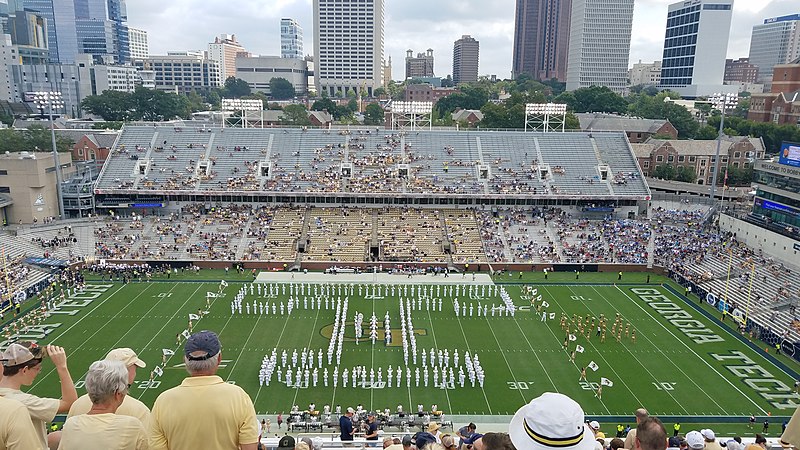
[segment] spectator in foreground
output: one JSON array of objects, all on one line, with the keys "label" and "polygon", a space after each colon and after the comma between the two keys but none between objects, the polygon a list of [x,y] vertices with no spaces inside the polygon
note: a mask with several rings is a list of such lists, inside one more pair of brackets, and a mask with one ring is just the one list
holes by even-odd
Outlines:
[{"label": "spectator in foreground", "polygon": [[[624,443],[624,448],[630,450],[635,449],[635,445],[636,433],[637,433],[636,428],[632,428],[627,434]],[[650,416],[647,410],[643,408],[639,408],[634,413],[637,426],[640,422]]]},{"label": "spectator in foreground", "polygon": [[456,434],[459,439],[459,447],[465,443],[465,440],[469,439],[476,431],[476,425],[472,422],[459,429]]},{"label": "spectator in foreground", "polygon": [[502,433],[490,432],[485,434],[474,440],[473,449],[478,450],[519,450],[512,441],[510,435],[507,433]]},{"label": "spectator in foreground", "polygon": [[[546,392],[522,407],[515,414],[509,426],[510,441],[517,450],[593,450],[595,446],[594,433],[584,421],[584,412],[579,404],[570,398],[562,394]],[[473,444],[473,448],[479,450],[504,448],[502,436],[494,436],[499,433],[487,433]]]},{"label": "spectator in foreground", "polygon": [[636,450],[666,450],[668,442],[666,431],[661,421],[655,417],[647,417],[641,421],[637,427],[636,440]]},{"label": "spectator in foreground", "polygon": [[781,446],[786,447],[792,446],[796,447],[800,447],[800,408],[797,408],[793,414],[784,431],[780,438],[780,442]]},{"label": "spectator in foreground", "polygon": [[[52,421],[58,413],[66,413],[77,398],[77,392],[67,366],[66,353],[62,347],[49,345],[45,347],[41,347],[31,342],[12,343],[2,355],[4,376],[0,383],[0,396],[19,401],[26,406],[32,422],[39,438],[38,448],[45,449],[58,447],[59,432],[53,433],[48,437],[46,423]],[[60,380],[62,399],[43,398],[22,392],[20,387],[31,385],[41,370],[43,358],[49,355],[53,362]]]},{"label": "spectator in foreground", "polygon": [[257,419],[252,401],[241,387],[227,383],[216,374],[221,360],[221,345],[217,335],[210,331],[199,331],[186,340],[184,351],[184,362],[189,375],[180,385],[163,392],[157,398],[153,406],[149,428],[149,442],[151,450],[194,450],[204,448],[219,450],[256,450],[258,435]]},{"label": "spectator in foreground", "polygon": [[353,407],[348,407],[344,415],[341,416],[339,420],[340,428],[340,439],[343,443],[344,446],[350,446],[349,442],[353,441],[354,429],[352,419],[354,412]]},{"label": "spectator in foreground", "polygon": [[716,437],[714,432],[710,429],[702,429],[700,432],[703,437],[705,442],[704,447],[705,450],[722,450],[721,445],[716,441]]},{"label": "spectator in foreground", "polygon": [[[128,386],[132,385],[135,379],[137,367],[142,368],[146,367],[145,362],[138,358],[137,354],[130,348],[118,348],[110,351],[103,360],[110,361],[118,361],[123,363],[126,367],[126,371],[128,375],[127,382]],[[135,417],[138,418],[145,427],[147,426],[150,414],[149,408],[139,400],[127,394],[115,414]],[[88,393],[87,393],[74,402],[69,411],[67,418],[82,414],[88,413],[92,406],[92,402]]]},{"label": "spectator in foreground", "polygon": [[701,433],[693,430],[686,434],[685,439],[690,450],[702,450],[705,445],[705,441]]},{"label": "spectator in foreground", "polygon": [[18,401],[0,397],[0,437],[0,448],[11,450],[22,450],[35,449],[40,447],[39,438],[27,410],[23,404]]},{"label": "spectator in foreground", "polygon": [[85,383],[91,406],[87,413],[71,417],[65,422],[58,450],[144,450],[148,448],[147,435],[144,426],[138,418],[126,415],[115,414],[124,401],[128,392],[128,370],[121,361],[100,360],[93,363],[86,374]]}]

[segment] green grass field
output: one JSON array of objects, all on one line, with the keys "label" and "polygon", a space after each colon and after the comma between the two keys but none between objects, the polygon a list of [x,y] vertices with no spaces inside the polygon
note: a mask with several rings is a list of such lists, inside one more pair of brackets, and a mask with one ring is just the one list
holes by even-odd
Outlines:
[{"label": "green grass field", "polygon": [[[800,395],[793,392],[794,377],[662,285],[614,285],[615,275],[607,284],[568,284],[565,279],[535,285],[557,319],[542,322],[539,314],[524,307],[513,317],[455,317],[451,297],[443,296],[443,312],[413,311],[413,319],[419,349],[445,348],[462,352],[477,353],[487,376],[485,386],[447,389],[406,386],[404,375],[402,388],[367,389],[359,387],[324,387],[321,378],[317,387],[291,388],[272,380],[269,387],[259,386],[258,373],[262,358],[275,347],[282,349],[327,349],[334,310],[298,309],[289,316],[230,315],[230,301],[243,283],[231,281],[223,297],[215,300],[208,314],[194,324],[194,330],[209,329],[219,333],[223,344],[223,362],[219,375],[243,387],[250,395],[259,414],[271,414],[311,403],[350,406],[360,403],[370,409],[394,408],[401,403],[408,411],[420,404],[437,404],[445,413],[460,415],[508,415],[540,393],[553,390],[570,396],[579,402],[590,417],[628,416],[641,405],[660,416],[787,416],[800,404]],[[205,307],[207,291],[216,291],[218,283],[162,281],[127,284],[93,281],[85,292],[68,301],[39,328],[18,339],[31,338],[64,346],[68,351],[70,369],[75,380],[82,380],[87,366],[114,347],[132,347],[148,364],[129,393],[150,405],[161,391],[180,383],[186,374],[181,365],[182,346],[176,345],[176,335],[186,328],[188,315]],[[367,340],[354,344],[352,318],[357,310],[365,315],[365,336],[372,311],[381,322],[386,311],[390,312],[393,328],[400,328],[398,296],[369,301],[356,293],[350,299],[342,366],[384,367],[404,365],[398,338],[391,347],[379,340],[374,346]],[[562,314],[612,318],[604,344],[593,332],[569,344],[569,352],[578,344],[586,349],[572,362],[562,345],[565,337],[557,318]],[[47,363],[30,391],[39,395],[59,396],[59,386],[51,363]],[[620,343],[610,336],[611,325],[617,313],[636,330],[637,342],[623,336]],[[148,384],[149,370],[161,362],[163,347],[176,351],[154,384]],[[509,283],[506,287],[518,306],[529,307],[529,300],[521,298],[522,286]],[[601,376],[613,381],[613,387],[604,387],[602,401],[594,396]],[[588,382],[579,382],[580,368],[594,361],[599,370],[587,370]],[[480,300],[483,304],[500,304],[499,296]],[[288,295],[267,299],[271,302],[285,300]],[[452,277],[454,284],[468,280]]]}]

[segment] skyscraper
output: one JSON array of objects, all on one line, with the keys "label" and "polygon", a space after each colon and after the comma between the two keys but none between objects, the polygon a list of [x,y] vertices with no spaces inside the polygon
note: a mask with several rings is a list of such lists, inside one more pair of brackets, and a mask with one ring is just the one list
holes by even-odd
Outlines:
[{"label": "skyscraper", "polygon": [[434,77],[434,60],[433,49],[428,49],[426,53],[418,53],[416,57],[413,56],[413,50],[409,49],[405,60],[406,65],[405,72],[405,79],[421,78]]},{"label": "skyscraper", "polygon": [[573,0],[570,24],[570,34],[568,54],[566,88],[571,91],[579,88],[593,86],[606,86],[618,93],[624,92],[627,85],[627,76],[634,4],[634,0]]},{"label": "skyscraper", "polygon": [[131,60],[138,59],[144,59],[149,57],[149,53],[148,34],[146,30],[129,27],[128,32],[129,30],[130,54]]},{"label": "skyscraper", "polygon": [[469,35],[463,35],[460,40],[455,40],[453,54],[453,81],[456,85],[460,83],[469,82],[476,82],[478,78],[479,64],[479,42]]},{"label": "skyscraper", "polygon": [[301,27],[295,19],[287,18],[283,18],[281,21],[281,58],[292,58],[301,59],[304,57],[303,44],[303,32]]},{"label": "skyscraper", "polygon": [[672,89],[688,97],[706,96],[722,91],[725,65],[732,14],[733,0],[697,0],[690,2],[682,1],[669,5],[662,63],[661,81],[660,85],[664,88]]},{"label": "skyscraper", "polygon": [[512,74],[514,78],[521,74],[527,74],[539,80],[547,80],[555,78],[562,82],[566,80],[570,25],[570,16],[572,0],[517,0],[516,8]]},{"label": "skyscraper", "polygon": [[315,37],[314,52],[317,59],[315,68],[318,93],[326,92],[332,96],[344,96],[350,90],[357,92],[363,89],[372,97],[373,90],[383,86],[385,0],[361,0],[357,2],[348,0],[313,0],[314,32]]},{"label": "skyscraper", "polygon": [[74,0],[75,24],[79,53],[91,54],[97,62],[103,60],[119,64],[123,64],[130,61],[129,33],[127,25],[127,16],[125,0]]},{"label": "skyscraper", "polygon": [[50,62],[55,63],[72,63],[79,52],[76,28],[75,6],[73,1],[63,0],[22,0],[24,8],[37,12],[46,20],[47,28],[47,37]]},{"label": "skyscraper", "polygon": [[765,19],[763,24],[754,26],[752,32],[749,56],[749,61],[759,67],[758,82],[767,84],[771,83],[774,65],[787,64],[800,57],[800,13],[773,18]]},{"label": "skyscraper", "polygon": [[218,63],[223,84],[228,78],[236,76],[236,60],[237,54],[246,53],[245,49],[238,41],[235,35],[223,34],[215,38],[214,42],[208,45],[208,58]]}]

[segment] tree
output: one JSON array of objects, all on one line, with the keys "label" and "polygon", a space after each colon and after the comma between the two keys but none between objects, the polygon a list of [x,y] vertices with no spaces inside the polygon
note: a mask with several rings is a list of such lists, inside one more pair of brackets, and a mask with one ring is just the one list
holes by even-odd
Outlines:
[{"label": "tree", "polygon": [[442,98],[437,101],[435,108],[438,112],[440,116],[448,115],[458,109],[480,109],[488,102],[488,94],[485,89],[468,85],[460,86],[460,91]]},{"label": "tree", "polygon": [[338,119],[337,112],[337,106],[334,101],[327,97],[323,97],[323,98],[315,101],[312,105],[312,111],[326,111],[334,117],[334,119]]},{"label": "tree", "polygon": [[657,165],[652,174],[652,177],[667,180],[674,180],[676,173],[675,167],[671,165],[667,164]]},{"label": "tree", "polygon": [[453,87],[454,85],[454,83],[451,75],[447,75],[445,79],[444,77],[441,81],[441,86],[444,87]]},{"label": "tree", "polygon": [[387,95],[387,91],[386,88],[382,87],[377,87],[373,92],[373,94],[375,97],[379,97]]},{"label": "tree", "polygon": [[283,111],[281,123],[289,125],[306,126],[311,125],[311,122],[308,116],[308,112],[303,104],[292,104],[283,108]]},{"label": "tree", "polygon": [[291,82],[290,82],[284,78],[278,77],[270,79],[270,95],[273,99],[280,100],[293,99],[296,95],[295,89]]},{"label": "tree", "polygon": [[697,177],[695,171],[691,167],[685,166],[678,166],[675,175],[675,180],[678,181],[690,183],[694,183]]},{"label": "tree", "polygon": [[[7,129],[0,130],[0,153],[26,151],[31,152],[40,151],[44,151],[48,152],[52,151],[51,134],[50,130],[37,125],[29,128],[21,130]],[[75,142],[58,134],[56,136],[56,147],[57,151],[62,152],[70,151]]]},{"label": "tree", "polygon": [[603,86],[593,86],[586,88],[581,88],[571,92],[566,92],[556,97],[554,101],[558,103],[566,103],[570,109],[577,113],[592,112],[602,112],[623,114],[627,111],[628,103],[624,98],[607,87]]},{"label": "tree", "polygon": [[706,125],[699,128],[694,138],[700,140],[712,140],[718,138],[718,130],[711,126]]},{"label": "tree", "polygon": [[171,120],[179,117],[187,119],[191,112],[186,97],[157,90],[153,90],[138,86],[132,96],[132,120],[157,121]]},{"label": "tree", "polygon": [[384,109],[377,103],[371,103],[365,107],[364,122],[365,125],[381,125],[385,123],[385,116]]},{"label": "tree", "polygon": [[126,121],[131,119],[131,103],[132,99],[130,93],[119,91],[108,90],[98,95],[87,96],[81,103],[81,109],[92,115],[99,116],[108,121]]},{"label": "tree", "polygon": [[10,126],[12,125],[14,121],[14,117],[4,112],[0,112],[0,123]]},{"label": "tree", "polygon": [[249,84],[245,81],[241,79],[234,77],[228,77],[225,81],[223,90],[226,98],[240,98],[251,94],[251,90]]},{"label": "tree", "polygon": [[353,113],[358,111],[359,107],[358,108],[358,103],[356,99],[350,99],[347,105],[347,108]]}]

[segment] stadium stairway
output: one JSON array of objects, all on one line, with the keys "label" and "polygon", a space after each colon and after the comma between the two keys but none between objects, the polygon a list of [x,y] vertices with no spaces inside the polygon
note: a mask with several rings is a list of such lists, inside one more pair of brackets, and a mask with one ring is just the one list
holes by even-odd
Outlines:
[{"label": "stadium stairway", "polygon": [[250,240],[247,233],[247,230],[250,230],[252,224],[255,216],[255,210],[248,217],[248,221],[240,228],[242,231],[242,235],[240,239],[237,247],[236,256],[235,254],[237,260],[242,260],[244,254],[249,246],[249,242]]}]

